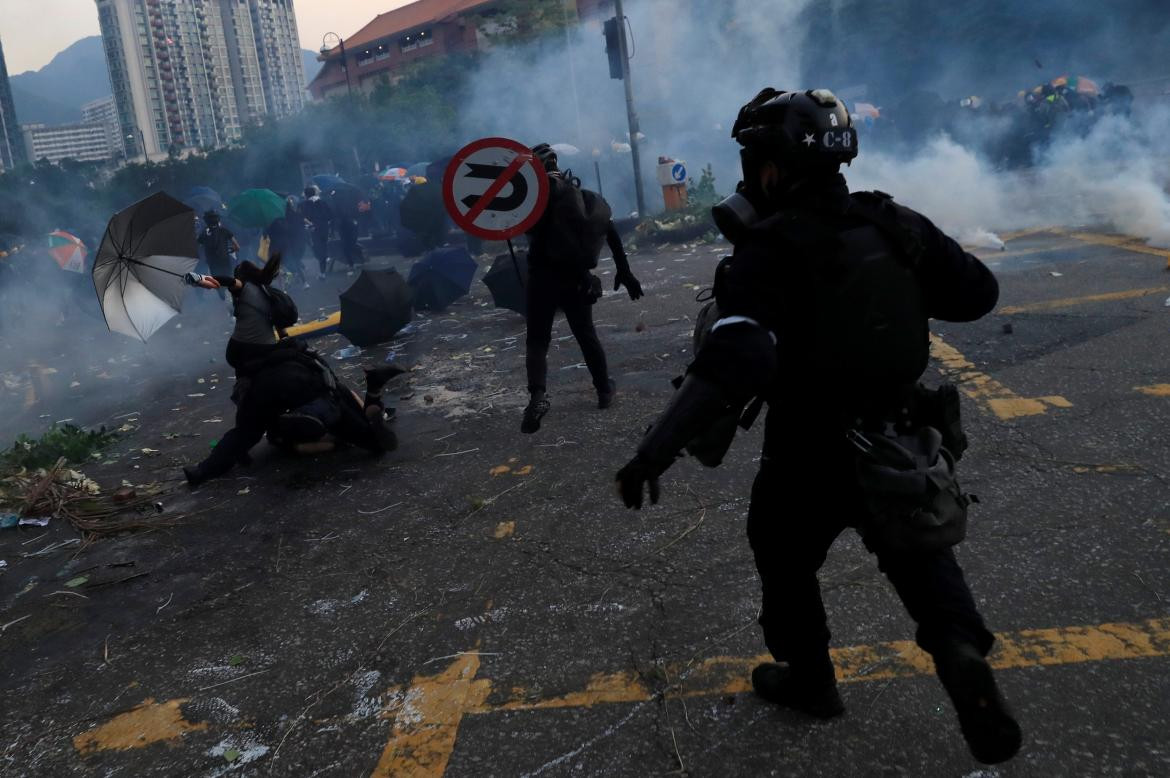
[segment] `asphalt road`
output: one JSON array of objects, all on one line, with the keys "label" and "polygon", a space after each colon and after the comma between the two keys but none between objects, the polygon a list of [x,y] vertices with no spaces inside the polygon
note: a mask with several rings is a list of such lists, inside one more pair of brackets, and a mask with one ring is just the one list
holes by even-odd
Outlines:
[{"label": "asphalt road", "polygon": [[[913,644],[913,624],[855,536],[841,536],[821,574],[847,715],[815,723],[754,698],[746,679],[764,648],[757,627],[758,585],[744,533],[746,499],[759,449],[759,429],[740,437],[726,465],[713,471],[684,460],[666,475],[662,504],[638,514],[622,510],[610,483],[687,360],[695,287],[705,286],[725,244],[685,246],[632,258],[649,296],[636,303],[609,293],[595,311],[621,392],[615,407],[602,413],[562,319],[550,361],[552,410],[539,434],[522,437],[523,321],[487,305],[483,286],[445,314],[419,319],[420,330],[395,349],[417,369],[393,385],[402,448],[381,460],[350,451],[299,459],[260,446],[253,465],[193,492],[171,481],[163,515],[184,517],[179,526],[31,555],[75,536],[64,523],[0,534],[0,773],[7,775],[511,776],[516,775],[1040,776],[1170,774],[1170,503],[1167,497],[1170,409],[1167,252],[1095,233],[1055,230],[1011,237],[1004,252],[984,252],[1003,286],[1000,310],[975,325],[938,325],[931,381],[945,373],[960,382],[972,449],[961,464],[965,485],[982,499],[959,555],[985,617],[1001,639],[992,660],[1025,731],[1023,750],[1010,764],[984,769],[969,757],[944,692]],[[67,366],[47,358],[28,388],[13,378],[5,436],[69,416],[85,424],[129,424],[122,439],[86,472],[107,487],[174,480],[231,422],[220,308],[191,309],[143,350],[92,332],[88,358]],[[328,304],[342,277],[307,293],[303,307]],[[351,377],[386,355],[384,347],[342,363]],[[84,571],[90,581],[62,595],[63,582]]]}]

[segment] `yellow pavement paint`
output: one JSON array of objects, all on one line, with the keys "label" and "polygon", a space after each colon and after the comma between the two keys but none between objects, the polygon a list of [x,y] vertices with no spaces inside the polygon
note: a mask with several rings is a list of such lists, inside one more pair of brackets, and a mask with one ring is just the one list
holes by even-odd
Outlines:
[{"label": "yellow pavement paint", "polygon": [[1170,397],[1170,384],[1155,384],[1155,385],[1135,387],[1135,390],[1147,395],[1157,397]]},{"label": "yellow pavement paint", "polygon": [[515,521],[506,521],[498,524],[494,532],[494,539],[505,539],[512,536],[515,530]]},{"label": "yellow pavement paint", "polygon": [[75,737],[72,744],[81,755],[101,750],[124,750],[144,747],[152,743],[178,739],[186,732],[206,730],[208,726],[207,722],[193,723],[184,720],[180,706],[190,698],[174,699],[157,704],[153,698],[148,698],[136,707],[113,718],[109,721]]},{"label": "yellow pavement paint", "polygon": [[[463,716],[592,707],[599,705],[646,702],[663,693],[668,698],[722,696],[750,692],[750,671],[759,662],[772,661],[768,654],[751,657],[722,656],[672,666],[659,673],[665,689],[651,688],[640,674],[630,671],[592,675],[584,689],[541,699],[522,687],[511,687],[501,699],[491,700],[492,681],[474,678],[479,668],[478,654],[468,652],[436,676],[417,676],[408,688],[390,690],[399,705],[390,713],[395,720],[391,737],[372,775],[436,778],[444,773],[454,748]],[[1170,657],[1170,617],[1137,622],[1021,630],[1000,635],[988,661],[997,669],[1016,669],[1117,660]],[[930,675],[934,672],[933,659],[910,641],[906,640],[831,649],[839,683],[858,683]]]},{"label": "yellow pavement paint", "polygon": [[507,465],[500,465],[492,468],[489,472],[490,475],[494,477],[508,473],[511,471],[511,467]]},{"label": "yellow pavement paint", "polygon": [[435,778],[443,775],[454,747],[461,719],[466,712],[480,706],[490,690],[491,682],[485,679],[474,679],[480,665],[478,654],[469,653],[461,656],[444,671],[434,676],[416,676],[408,688],[401,691],[401,703],[395,712],[391,736],[372,774],[373,778]]},{"label": "yellow pavement paint", "polygon": [[942,365],[944,373],[949,373],[961,391],[990,410],[1002,420],[1045,414],[1049,407],[1070,408],[1073,404],[1061,396],[1050,396],[1038,398],[1021,397],[1000,382],[975,369],[975,365],[964,357],[959,351],[936,335],[931,334],[932,352]]},{"label": "yellow pavement paint", "polygon": [[1086,232],[1075,232],[1058,229],[1052,231],[1057,234],[1066,235],[1080,241],[1095,244],[1119,248],[1126,251],[1149,254],[1163,259],[1170,263],[1170,249],[1154,247],[1147,244],[1144,239],[1123,235]]},{"label": "yellow pavement paint", "polygon": [[1040,234],[1049,233],[1056,229],[1052,226],[1039,227],[1024,229],[1009,232],[999,233],[999,238],[1005,242],[1009,242],[1015,240]]},{"label": "yellow pavement paint", "polygon": [[1139,298],[1159,294],[1170,293],[1170,286],[1158,286],[1077,297],[1057,299],[1014,306],[1006,306],[998,309],[998,313],[1005,315],[1053,310],[1098,302],[1104,302]]}]

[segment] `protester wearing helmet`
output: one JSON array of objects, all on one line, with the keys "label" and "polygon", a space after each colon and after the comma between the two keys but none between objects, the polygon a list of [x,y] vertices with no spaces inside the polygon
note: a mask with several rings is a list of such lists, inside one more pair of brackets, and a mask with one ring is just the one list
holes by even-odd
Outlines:
[{"label": "protester wearing helmet", "polygon": [[610,248],[615,265],[614,292],[624,286],[631,299],[639,299],[643,294],[640,284],[632,272],[620,238],[612,221],[612,212],[601,195],[582,188],[570,171],[560,171],[556,152],[547,143],[534,146],[533,153],[543,164],[549,179],[549,202],[540,220],[529,232],[529,279],[526,287],[527,310],[526,368],[530,398],[521,423],[521,432],[528,434],[537,432],[550,406],[546,393],[547,359],[554,320],[558,311],[562,311],[580,348],[597,392],[599,409],[611,407],[616,391],[616,383],[609,374],[605,353],[593,323],[592,306],[601,295],[600,280],[590,272],[597,264],[604,243]]},{"label": "protester wearing helmet", "polygon": [[[847,527],[856,527],[917,624],[917,643],[934,657],[938,675],[952,698],[972,754],[986,764],[1008,760],[1020,747],[1020,731],[1000,695],[985,656],[993,643],[950,547],[965,531],[967,497],[959,492],[952,462],[966,444],[958,425],[957,393],[927,391],[918,384],[929,360],[928,318],[959,322],[976,320],[994,309],[999,287],[991,271],[925,218],[881,193],[850,193],[839,167],[857,157],[857,136],[845,105],[826,89],[787,93],[767,88],[741,109],[732,134],[741,147],[743,177],[734,195],[713,209],[718,226],[734,245],[734,254],[720,262],[715,275],[715,312],[675,397],[641,442],[636,455],[616,476],[625,505],[640,509],[647,485],[652,503],[659,498],[658,479],[685,447],[712,465],[723,456],[701,457],[695,447],[716,421],[763,401],[768,407],[761,468],[752,489],[747,531],[762,585],[761,628],[776,662],[759,665],[752,674],[753,688],[764,698],[824,719],[844,712],[829,651],[830,634],[816,574],[834,540]],[[873,451],[920,445],[931,454],[885,469],[892,479],[938,476],[945,487],[897,502],[871,473],[882,472]],[[940,517],[946,537],[912,522],[925,515]]]}]

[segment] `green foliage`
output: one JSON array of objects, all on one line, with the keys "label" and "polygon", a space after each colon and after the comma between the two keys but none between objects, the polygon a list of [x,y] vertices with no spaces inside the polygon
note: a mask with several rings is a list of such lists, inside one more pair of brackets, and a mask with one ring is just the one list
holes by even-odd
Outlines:
[{"label": "green foliage", "polygon": [[38,439],[21,434],[9,449],[0,454],[0,470],[38,469],[52,467],[61,457],[71,464],[80,464],[86,462],[96,453],[116,440],[117,435],[102,428],[98,430],[86,430],[71,424],[54,425]]},{"label": "green foliage", "polygon": [[698,182],[691,180],[688,184],[688,199],[690,207],[709,208],[720,202],[723,198],[715,189],[715,178],[712,165],[710,163],[702,169]]},{"label": "green foliage", "polygon": [[530,42],[556,32],[560,32],[577,21],[576,9],[571,11],[564,0],[501,0],[492,5],[491,9],[472,16],[478,27],[486,29],[487,37],[496,43],[513,44]]}]

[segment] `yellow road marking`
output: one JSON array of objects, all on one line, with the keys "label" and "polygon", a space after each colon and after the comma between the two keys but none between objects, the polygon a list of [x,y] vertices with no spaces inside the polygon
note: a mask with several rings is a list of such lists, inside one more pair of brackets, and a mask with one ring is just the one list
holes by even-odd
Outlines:
[{"label": "yellow road marking", "polygon": [[1073,250],[1081,245],[1073,239],[1066,242],[1024,249],[1005,250],[983,249],[975,249],[972,253],[985,262],[995,262],[1002,259],[1020,257],[1053,252]]},{"label": "yellow road marking", "polygon": [[409,687],[401,692],[401,702],[395,713],[391,736],[372,774],[373,778],[405,777],[412,778],[433,778],[443,775],[453,751],[460,723],[464,713],[482,704],[490,690],[491,682],[486,679],[474,679],[480,664],[478,655],[470,653],[462,656],[443,672],[433,676],[416,676]]},{"label": "yellow road marking", "polygon": [[964,357],[959,351],[936,335],[931,334],[932,352],[942,365],[944,373],[950,374],[961,391],[993,412],[1000,420],[1009,420],[1014,418],[1045,414],[1049,407],[1066,408],[1072,407],[1072,403],[1060,396],[1051,396],[1036,398],[1021,397],[997,380],[975,369],[975,365]]},{"label": "yellow road marking", "polygon": [[1170,249],[1154,247],[1147,244],[1143,239],[1125,235],[1103,234],[1088,232],[1072,232],[1061,229],[1053,229],[1054,233],[1068,236],[1080,241],[1100,245],[1115,247],[1132,252],[1149,254],[1165,259],[1170,267]]},{"label": "yellow road marking", "polygon": [[[547,698],[535,698],[522,687],[511,688],[503,699],[489,701],[493,682],[474,677],[480,667],[477,654],[463,655],[439,675],[416,677],[405,691],[397,690],[393,732],[373,775],[436,778],[444,773],[455,745],[462,716],[591,707],[599,705],[645,702],[662,693],[668,698],[722,696],[750,691],[750,670],[758,663],[772,660],[769,655],[749,657],[714,656],[696,664],[677,665],[662,673],[662,680],[676,679],[661,691],[653,689],[640,674],[630,671],[594,675],[583,689]],[[1139,622],[1024,630],[1000,636],[988,661],[999,670],[1170,656],[1170,618]],[[909,640],[838,648],[830,651],[840,683],[880,681],[933,674],[933,659]]]},{"label": "yellow road marking", "polygon": [[999,238],[1005,242],[1009,242],[1015,240],[1040,234],[1049,233],[1053,231],[1056,227],[1050,226],[1024,229],[1003,233],[999,233]]},{"label": "yellow road marking", "polygon": [[115,717],[108,722],[76,736],[73,740],[74,748],[82,754],[103,750],[123,750],[140,748],[155,742],[179,739],[185,732],[207,730],[207,722],[193,723],[184,720],[180,706],[190,698],[174,699],[157,704],[153,698],[148,698],[136,707]]},{"label": "yellow road marking", "polygon": [[505,539],[512,536],[515,530],[515,521],[506,521],[498,524],[494,532],[494,539]]},{"label": "yellow road marking", "polygon": [[1170,286],[1158,286],[1077,297],[1057,299],[1014,306],[1006,306],[998,309],[998,313],[1006,315],[1051,310],[1098,302],[1133,299],[1170,292]]},{"label": "yellow road marking", "polygon": [[1135,390],[1147,395],[1157,397],[1170,397],[1170,384],[1155,384],[1155,385],[1135,387]]}]

